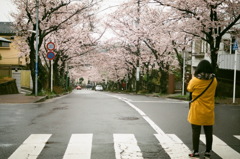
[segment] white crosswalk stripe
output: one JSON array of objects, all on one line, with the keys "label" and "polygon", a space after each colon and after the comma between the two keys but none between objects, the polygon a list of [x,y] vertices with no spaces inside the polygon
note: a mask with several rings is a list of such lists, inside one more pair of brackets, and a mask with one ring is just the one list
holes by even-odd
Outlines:
[{"label": "white crosswalk stripe", "polygon": [[161,145],[168,154],[172,159],[186,159],[187,154],[189,154],[190,150],[175,134],[167,134],[163,135],[159,134],[155,134],[156,139],[157,138]]},{"label": "white crosswalk stripe", "polygon": [[235,135],[233,136],[240,140],[240,135]]},{"label": "white crosswalk stripe", "polygon": [[92,140],[93,134],[73,134],[70,140],[66,151],[64,155],[63,159],[89,159],[91,158]]},{"label": "white crosswalk stripe", "polygon": [[36,159],[41,152],[49,138],[51,137],[51,134],[34,134],[30,135],[16,151],[8,158],[10,159]]},{"label": "white crosswalk stripe", "polygon": [[[142,151],[138,145],[137,139],[136,139],[134,134],[113,134],[113,139],[115,155],[115,159],[143,159],[143,155]],[[8,159],[36,159],[40,154],[44,148],[47,142],[53,134],[31,134],[16,150]],[[91,159],[92,148],[93,142],[93,134],[72,134],[65,152],[63,158],[64,159]],[[160,144],[166,152],[170,157],[172,159],[186,159],[187,155],[191,150],[174,134],[154,134]],[[223,159],[235,159],[240,158],[240,153],[233,149],[220,139],[213,134],[213,151],[219,156]],[[201,135],[200,139],[205,145],[205,135]],[[234,135],[236,139],[240,140],[240,135]]]},{"label": "white crosswalk stripe", "polygon": [[[220,139],[214,135],[213,136],[213,141],[212,150],[217,154],[223,159],[238,159],[240,158],[240,154],[229,146],[224,142]],[[206,144],[205,135],[200,135],[200,140],[205,144]]]},{"label": "white crosswalk stripe", "polygon": [[116,159],[143,159],[141,151],[138,145],[137,146],[137,141],[134,135],[132,134],[115,134],[113,135],[114,139],[114,146]]}]

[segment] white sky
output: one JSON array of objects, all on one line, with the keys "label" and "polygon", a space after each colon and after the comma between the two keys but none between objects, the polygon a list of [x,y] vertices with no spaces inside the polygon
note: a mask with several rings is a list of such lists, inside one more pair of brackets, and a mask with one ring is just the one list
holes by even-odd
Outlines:
[{"label": "white sky", "polygon": [[8,22],[13,21],[12,17],[10,16],[10,12],[13,12],[15,10],[15,6],[13,5],[12,0],[0,0],[0,22]]},{"label": "white sky", "polygon": [[[12,12],[14,12],[15,8],[16,8],[12,2],[12,0],[0,0],[0,22],[6,22],[13,21],[13,19],[10,14]],[[103,5],[102,9],[108,8],[110,6],[115,6],[125,1],[123,0],[103,0],[102,5]],[[111,7],[113,8],[110,8],[104,11],[109,11],[114,10],[115,7]]]},{"label": "white sky", "polygon": [[[10,13],[15,11],[16,10],[16,6],[14,6],[13,2],[12,4],[12,0],[0,0],[0,22],[12,22],[13,20],[13,19],[10,14]],[[99,13],[98,13],[101,18],[102,16],[102,20],[106,17],[106,13],[109,13],[115,10],[117,6],[118,5],[128,0],[103,0],[103,2],[101,2],[102,6]],[[107,38],[112,36],[111,30],[107,30],[105,33],[104,37],[106,37]]]}]

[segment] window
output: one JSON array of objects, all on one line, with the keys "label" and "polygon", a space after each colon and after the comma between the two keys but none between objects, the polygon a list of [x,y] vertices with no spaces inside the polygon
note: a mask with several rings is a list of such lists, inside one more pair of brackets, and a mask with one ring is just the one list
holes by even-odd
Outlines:
[{"label": "window", "polygon": [[202,39],[196,39],[195,42],[195,52],[196,54],[200,54],[202,48],[201,43],[202,45],[201,40]]},{"label": "window", "polygon": [[0,47],[9,47],[9,43],[5,42],[0,42]]},{"label": "window", "polygon": [[223,39],[224,48],[223,48],[225,52],[230,53],[230,40],[228,39]]},{"label": "window", "polygon": [[195,40],[195,53],[198,54],[204,54],[207,48],[206,47],[206,43],[201,39],[199,38]]}]

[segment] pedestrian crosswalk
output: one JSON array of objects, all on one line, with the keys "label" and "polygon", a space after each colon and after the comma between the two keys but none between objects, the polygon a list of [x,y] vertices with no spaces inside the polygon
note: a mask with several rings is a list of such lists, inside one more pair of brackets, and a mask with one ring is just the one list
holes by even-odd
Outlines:
[{"label": "pedestrian crosswalk", "polygon": [[128,159],[143,159],[141,151],[137,143],[137,141],[134,135],[132,134],[114,134],[114,146],[116,159],[123,159],[121,158]]},{"label": "pedestrian crosswalk", "polygon": [[159,134],[155,134],[155,135],[159,142],[170,157],[170,158],[177,159],[182,159],[186,158],[186,153],[187,155],[190,151],[190,149],[174,134],[163,134],[165,135]]},{"label": "pedestrian crosswalk", "polygon": [[[223,158],[235,159],[240,158],[240,154],[236,151],[230,147],[224,142],[220,139],[214,135],[213,138],[213,142],[214,140],[212,147],[213,151]],[[204,144],[206,144],[205,137],[204,135],[202,135],[201,134],[200,139]]]},{"label": "pedestrian crosswalk", "polygon": [[91,154],[92,142],[93,134],[73,134],[69,142],[67,149],[63,158],[64,159],[89,159],[91,158]]},{"label": "pedestrian crosswalk", "polygon": [[[144,159],[143,154],[145,150],[141,150],[138,144],[138,142],[134,134],[113,134],[112,137],[113,147],[116,159]],[[12,154],[8,159],[37,159],[38,157],[44,149],[48,141],[52,136],[52,134],[31,134]],[[64,154],[63,159],[91,159],[92,148],[93,142],[93,138],[94,134],[72,134],[69,140],[66,150]],[[155,137],[159,143],[171,159],[186,159],[188,154],[191,150],[174,134],[154,134],[153,137]],[[240,153],[235,150],[229,146],[223,141],[215,135],[213,137],[213,151],[219,156],[223,159],[236,159],[240,158]],[[200,139],[205,145],[205,139],[204,135],[200,135]],[[238,140],[240,140],[240,135],[233,135]]]},{"label": "pedestrian crosswalk", "polygon": [[31,159],[35,159],[40,154],[46,143],[51,136],[51,134],[33,134],[29,136],[23,143],[9,158],[10,159],[27,159],[25,158]]}]

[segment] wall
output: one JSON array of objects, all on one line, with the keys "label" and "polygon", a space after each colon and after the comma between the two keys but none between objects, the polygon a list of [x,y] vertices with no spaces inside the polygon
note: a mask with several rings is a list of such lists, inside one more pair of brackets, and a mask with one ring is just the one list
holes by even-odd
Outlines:
[{"label": "wall", "polygon": [[21,87],[28,88],[28,89],[32,89],[33,87],[31,75],[31,71],[29,70],[21,70]]},{"label": "wall", "polygon": [[1,57],[2,57],[0,61],[0,65],[24,65],[26,64],[24,59],[23,58],[19,58],[20,51],[16,49],[16,47],[14,43],[14,41],[19,40],[19,38],[15,37],[14,36],[14,40],[13,38],[12,40],[10,36],[0,36],[8,40],[12,41],[12,43],[10,43],[9,47],[0,47],[0,51]]},{"label": "wall", "polygon": [[20,91],[21,93],[21,71],[20,70],[18,71],[13,70],[12,73],[12,78],[16,80],[16,85],[19,93]]},{"label": "wall", "polygon": [[16,81],[15,79],[11,80],[7,81],[9,82],[0,83],[0,95],[7,94],[15,94],[19,93],[17,88]]}]

